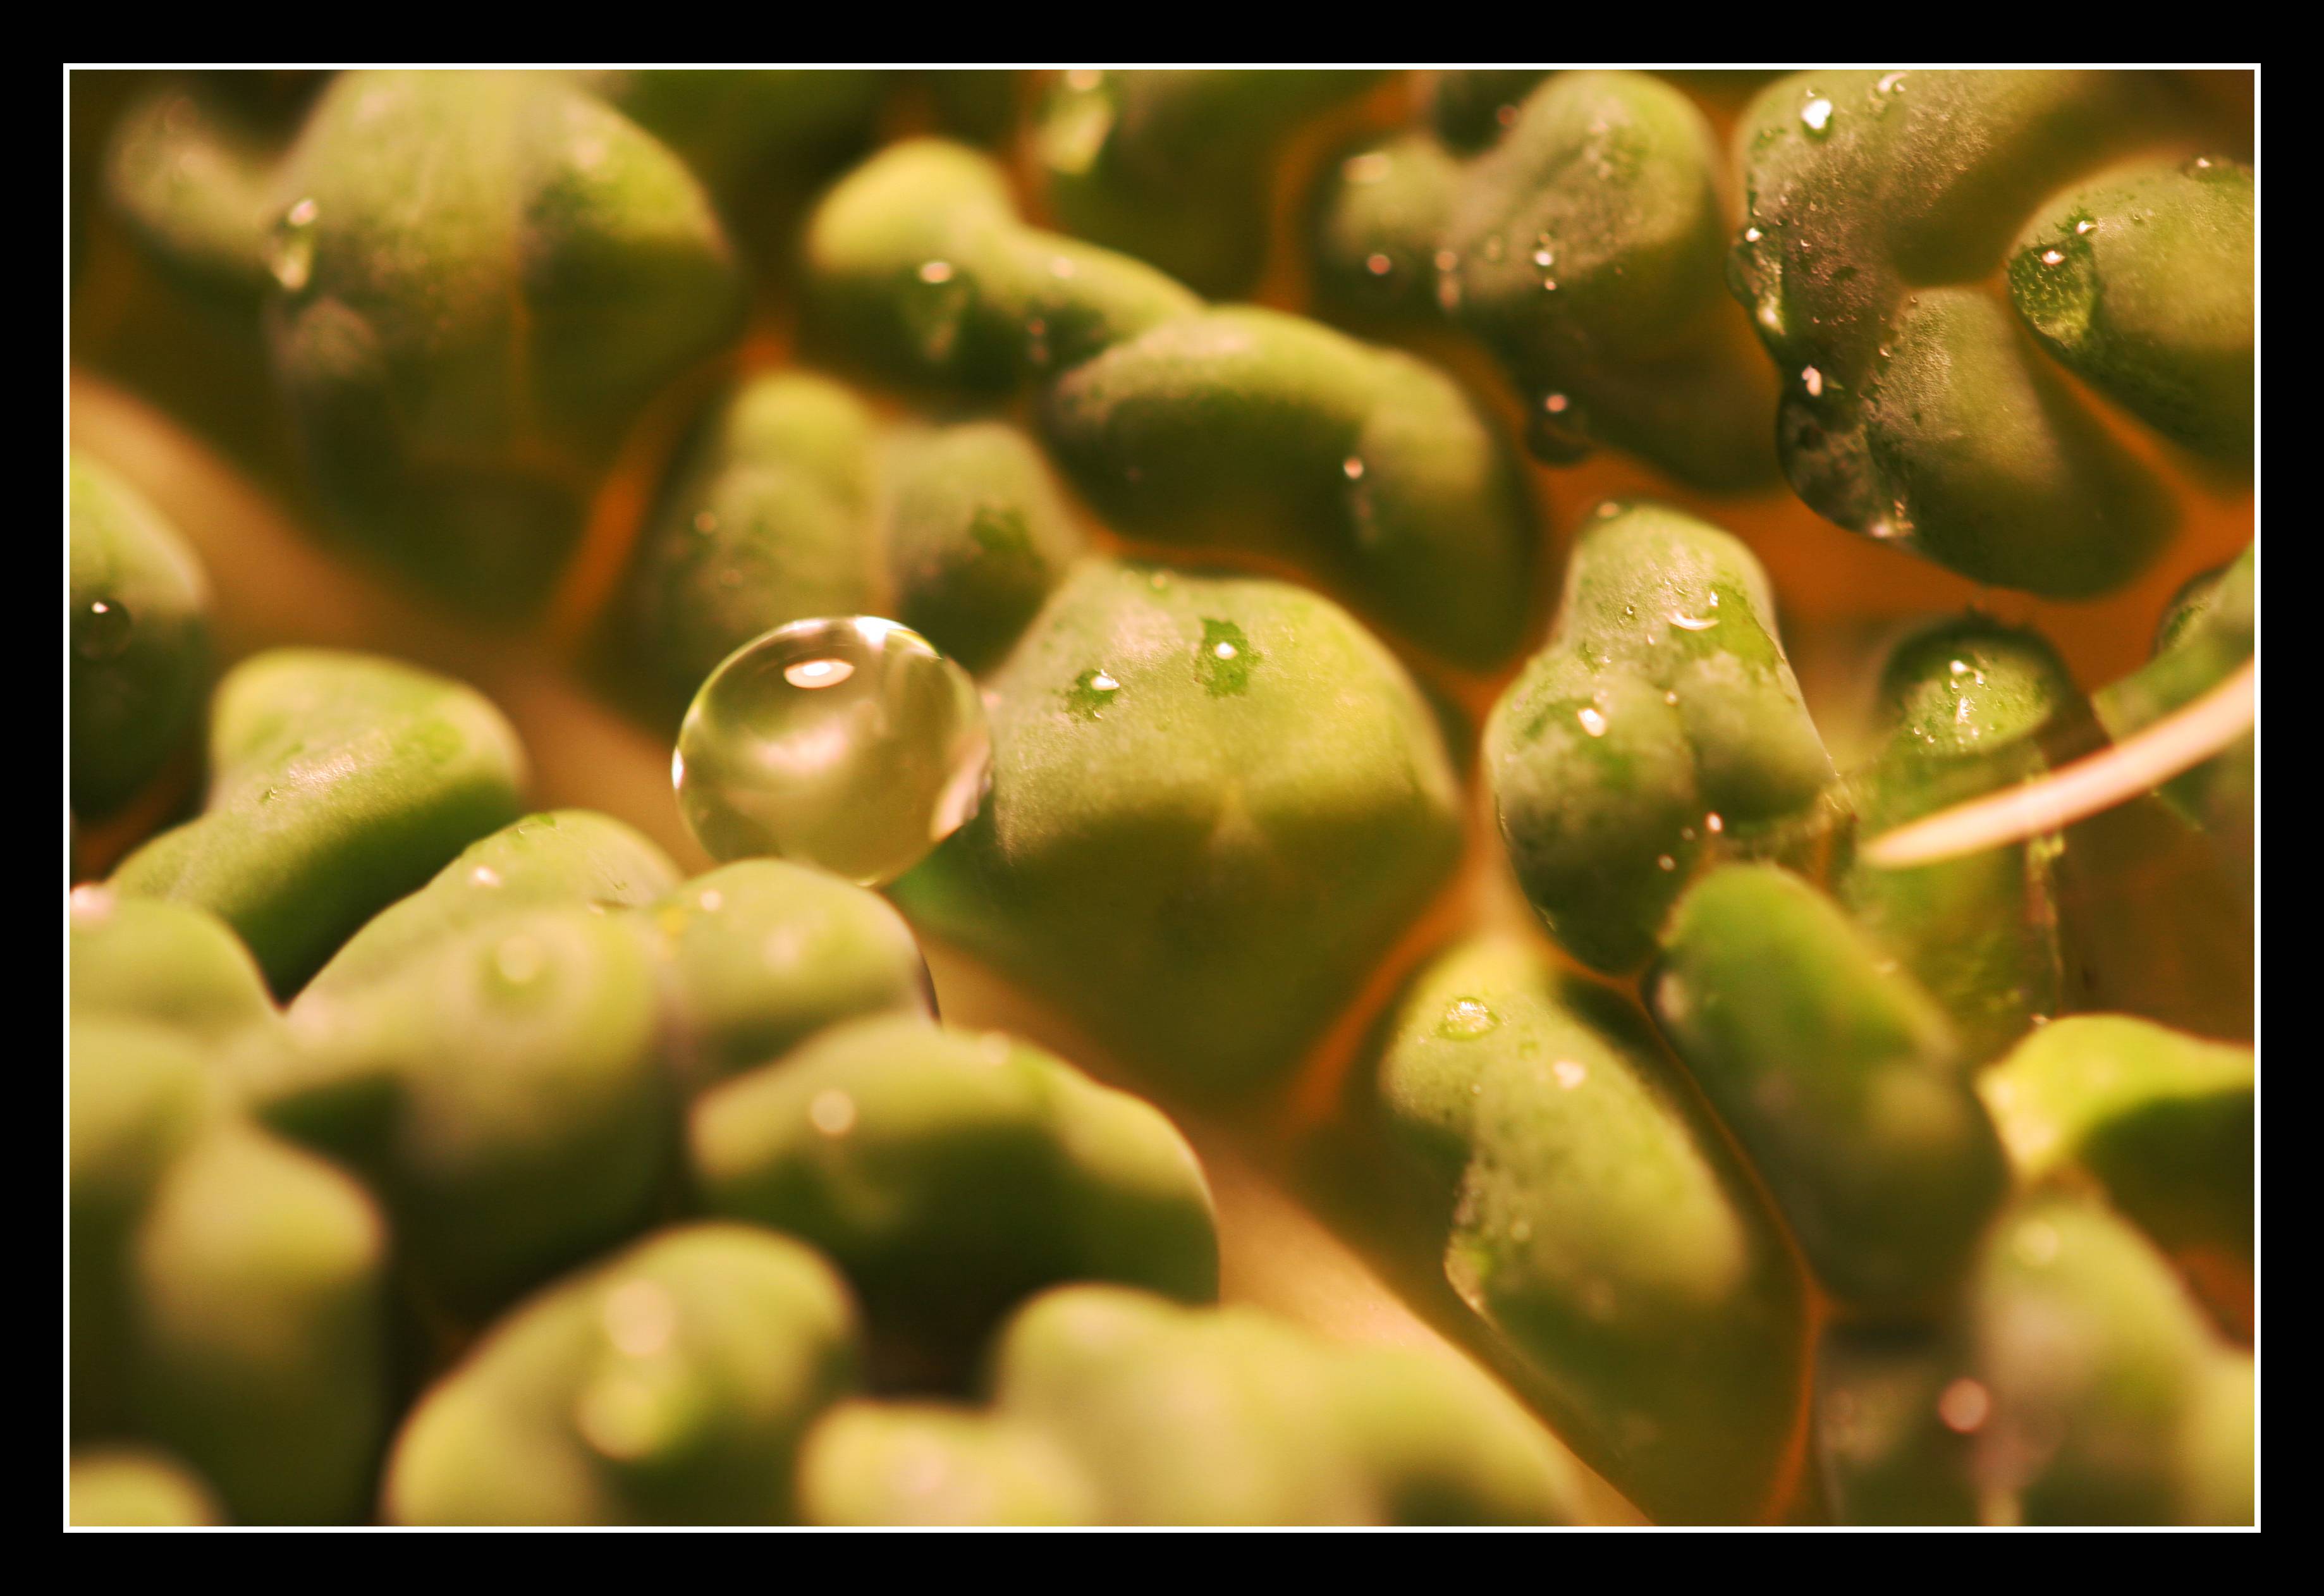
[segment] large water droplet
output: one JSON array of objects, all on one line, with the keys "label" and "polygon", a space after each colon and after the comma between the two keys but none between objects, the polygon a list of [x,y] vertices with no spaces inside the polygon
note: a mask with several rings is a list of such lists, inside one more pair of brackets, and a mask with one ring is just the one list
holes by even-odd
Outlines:
[{"label": "large water droplet", "polygon": [[914,631],[872,616],[803,620],[766,633],[731,654],[704,683],[682,724],[672,772],[682,812],[696,838],[721,861],[770,854],[814,865],[866,885],[881,885],[907,872],[977,811],[989,782],[991,749],[982,704],[973,679]]}]

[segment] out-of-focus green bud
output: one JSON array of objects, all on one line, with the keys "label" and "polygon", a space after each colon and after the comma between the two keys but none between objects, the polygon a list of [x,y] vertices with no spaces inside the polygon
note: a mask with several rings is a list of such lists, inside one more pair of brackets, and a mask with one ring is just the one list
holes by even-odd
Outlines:
[{"label": "out-of-focus green bud", "polygon": [[1661,1521],[1738,1522],[1769,1511],[1789,1457],[1805,1374],[1806,1330],[1800,1283],[1772,1218],[1634,1006],[1607,988],[1563,974],[1525,944],[1490,937],[1462,945],[1425,969],[1402,1002],[1380,1068],[1379,1093],[1391,1127],[1442,1178],[1450,1229],[1443,1262],[1448,1278],[1515,1362],[1560,1435],[1633,1501]]},{"label": "out-of-focus green bud", "polygon": [[521,912],[447,934],[374,979],[302,997],[291,1010],[292,1047],[252,1063],[241,1085],[271,1125],[351,1164],[376,1186],[397,1222],[400,1245],[440,1306],[466,1317],[645,1225],[669,1161],[672,1106],[659,1057],[659,994],[650,955],[612,916],[574,906]]},{"label": "out-of-focus green bud", "polygon": [[[2043,772],[2046,761],[2034,734],[2080,701],[2064,664],[2040,635],[1972,615],[1938,622],[1903,639],[1887,659],[1879,685],[1885,747],[1849,783],[1860,840]],[[1973,1062],[1991,1060],[2034,1024],[2058,1012],[2063,983],[2053,867],[2061,841],[2054,835],[1919,867],[1891,871],[1856,862],[1839,882],[1839,896],[1858,922],[1899,956],[1907,971],[1947,1009]]]},{"label": "out-of-focus green bud", "polygon": [[1384,75],[1369,70],[1183,70],[1069,71],[1055,88],[1033,130],[1033,147],[1047,181],[1049,203],[1065,230],[1147,261],[1213,297],[1233,297],[1248,291],[1266,261],[1272,184],[1286,146],[1305,124],[1371,89]]},{"label": "out-of-focus green bud", "polygon": [[800,1467],[801,1518],[822,1526],[1026,1527],[1092,1525],[1101,1522],[1097,1489],[1071,1454],[1036,1425],[1013,1422],[1005,1416],[929,1403],[857,1401],[836,1406],[810,1433]]},{"label": "out-of-focus green bud", "polygon": [[2130,1228],[2096,1204],[2050,1195],[2015,1206],[1984,1242],[1968,1292],[1941,1329],[1906,1335],[1839,1327],[1828,1333],[1818,1398],[1817,1446],[1831,1499],[1841,1522],[2120,1525],[2251,1523],[2255,1513],[2253,1367],[2249,1354],[2218,1339],[2160,1257]]},{"label": "out-of-focus green bud", "polygon": [[759,221],[765,212],[783,213],[841,161],[857,153],[872,134],[883,91],[882,74],[867,70],[690,69],[602,71],[582,75],[586,84],[678,154],[733,215]]},{"label": "out-of-focus green bud", "polygon": [[880,432],[871,410],[844,387],[816,376],[786,372],[747,382],[705,421],[643,539],[629,585],[631,641],[659,706],[681,709],[726,655],[770,629],[806,617],[893,613],[973,669],[993,664],[1030,619],[1084,542],[1047,464],[1022,433],[999,421]]},{"label": "out-of-focus green bud", "polygon": [[889,497],[885,531],[890,579],[897,617],[974,672],[995,666],[1029,623],[1085,543],[1050,470],[1031,441],[1012,427],[984,421],[900,435],[891,441],[885,459]]},{"label": "out-of-focus green bud", "polygon": [[[2199,399],[2182,385],[2210,350],[2235,345],[2235,287],[2193,281],[2236,255],[2223,212],[2205,199],[2205,219],[2157,214],[2151,247],[2125,210],[2066,245],[2042,243],[2011,272],[2019,306],[2039,339],[1978,285],[2057,219],[2039,208],[2063,187],[2135,149],[2185,138],[2188,106],[2162,75],[2127,72],[1851,71],[1806,73],[1772,85],[1753,102],[1736,132],[1748,216],[1729,268],[1733,290],[1751,310],[1784,383],[1777,446],[1794,487],[1820,514],[1987,582],[2065,598],[2105,592],[2132,578],[2160,546],[2176,513],[2170,496],[2107,429],[2103,419],[2053,368],[2045,342],[2079,371],[2155,417],[2172,384],[2206,416],[2172,415],[2181,432],[2234,429],[2219,393]],[[2071,282],[2099,291],[2122,284],[2125,332],[2167,340],[2129,356],[2102,318],[2095,339],[2068,328]]]},{"label": "out-of-focus green bud", "polygon": [[248,950],[220,920],[200,909],[160,900],[117,897],[107,888],[91,885],[73,893],[69,913],[69,993],[70,1010],[150,1023],[208,1046],[229,1044],[248,1032],[271,1027],[279,1018],[261,973]]},{"label": "out-of-focus green bud", "polygon": [[668,148],[599,99],[551,75],[510,72],[349,72],[332,83],[274,177],[267,319],[273,362],[324,500],[335,519],[368,548],[429,586],[473,609],[520,611],[541,597],[578,535],[586,506],[625,433],[657,391],[729,340],[738,325],[742,291],[733,251],[701,186]]},{"label": "out-of-focus green bud", "polygon": [[892,146],[835,188],[810,224],[807,257],[816,328],[847,359],[902,381],[992,395],[1044,383],[1043,429],[1075,484],[1125,530],[1171,540],[1259,549],[1314,568],[1415,641],[1462,664],[1492,664],[1517,644],[1526,611],[1533,541],[1523,486],[1494,429],[1458,386],[1432,367],[1290,316],[1253,309],[1207,309],[1180,285],[1133,260],[1024,226],[997,166],[964,149],[923,140]]},{"label": "out-of-focus green bud", "polygon": [[1753,1163],[1823,1288],[1847,1307],[1876,1315],[1927,1307],[1954,1283],[2006,1185],[2006,1167],[1992,1126],[1966,1075],[1952,1029],[1941,1008],[1831,901],[1799,878],[1774,866],[1741,864],[1720,868],[1692,887],[1674,912],[1661,957],[1648,977],[1648,1002],[1662,1030]]},{"label": "out-of-focus green bud", "polygon": [[183,1459],[211,1484],[235,1520],[260,1524],[345,1520],[358,1515],[387,1417],[383,1286],[387,1237],[370,1199],[337,1171],[266,1137],[221,1109],[198,1041],[149,1023],[85,1011],[71,1025],[69,1100],[73,1428],[78,1435],[147,1435]]},{"label": "out-of-focus green bud", "polygon": [[627,825],[591,811],[568,809],[534,814],[486,835],[463,851],[420,890],[384,909],[344,945],[300,994],[306,1002],[373,981],[473,927],[530,909],[567,904],[632,908],[651,902],[678,886],[678,870],[659,848]]},{"label": "out-of-focus green bud", "polygon": [[2250,1047],[2211,1042],[2129,1016],[2081,1015],[2058,1020],[2032,1035],[1978,1082],[2020,1178],[2035,1184],[2071,1174],[2087,1175],[2102,1185],[2114,1207],[2139,1224],[2167,1252],[2178,1257],[2216,1257],[2249,1269],[2253,1261],[2255,1195],[2255,1057]]},{"label": "out-of-focus green bud", "polygon": [[850,358],[890,381],[957,392],[1001,395],[1079,363],[1110,345],[1201,308],[1198,297],[1161,272],[1125,255],[1022,224],[1001,168],[976,151],[940,141],[911,140],[889,146],[837,184],[810,218],[806,243],[807,281],[814,311],[807,325]]},{"label": "out-of-focus green bud", "polygon": [[174,82],[133,104],[115,125],[106,153],[106,196],[134,240],[159,264],[207,300],[247,317],[254,314],[269,281],[265,259],[272,173],[280,145],[218,94]]},{"label": "out-of-focus green bud", "polygon": [[855,1385],[856,1317],[842,1280],[818,1255],[790,1240],[744,1226],[715,1223],[678,1227],[544,1291],[496,1326],[466,1361],[426,1394],[399,1432],[387,1468],[383,1507],[391,1521],[410,1524],[767,1524],[791,1518],[793,1454],[814,1416]]},{"label": "out-of-focus green bud", "polygon": [[879,895],[810,868],[770,859],[737,862],[678,887],[641,918],[655,946],[672,1014],[669,1061],[685,1087],[692,1091],[781,1056],[824,1029],[851,1019],[882,1014],[931,1015],[935,1003],[925,963],[903,918]]},{"label": "out-of-focus green bud", "polygon": [[1425,703],[1382,647],[1328,601],[1272,580],[1199,578],[1092,560],[1068,579],[990,683],[994,770],[991,793],[978,816],[893,890],[920,926],[988,960],[1084,1020],[1105,1041],[1190,1091],[1247,1092],[1273,1084],[1452,868],[1460,843],[1458,791]]},{"label": "out-of-focus green bud", "polygon": [[2068,368],[2167,436],[2189,447],[2231,460],[2248,461],[2254,438],[2256,195],[2251,169],[2224,157],[2199,156],[2181,163],[2152,163],[2115,172],[2055,199],[2019,235],[2007,268],[2012,301],[2027,326]]},{"label": "out-of-focus green bud", "polygon": [[825,1026],[863,1014],[926,1010],[926,971],[899,915],[877,896],[811,871],[771,861],[743,862],[673,887],[673,867],[641,836],[604,816],[570,811],[527,818],[475,845],[424,888],[374,919],[292,1004],[287,1035],[274,1047],[249,1046],[231,1061],[237,1087],[273,1127],[357,1167],[393,1213],[408,1272],[437,1309],[469,1320],[648,1224],[675,1175],[682,1102],[698,1087],[781,1055]]},{"label": "out-of-focus green bud", "polygon": [[1060,1060],[997,1032],[973,1037],[898,1016],[835,1028],[779,1061],[706,1093],[693,1107],[688,1133],[690,1171],[707,1208],[797,1235],[831,1256],[863,1296],[883,1364],[955,1371],[1013,1303],[1045,1286],[1077,1279],[1115,1280],[1198,1304],[1216,1296],[1218,1259],[1209,1195],[1194,1155],[1167,1120],[1143,1102],[1094,1084]]},{"label": "out-of-focus green bud", "polygon": [[223,1522],[221,1510],[208,1487],[172,1457],[143,1447],[105,1446],[75,1450],[69,1463],[68,1519],[73,1527],[203,1527]]},{"label": "out-of-focus green bud", "polygon": [[1457,383],[1426,364],[1273,310],[1229,307],[1173,320],[1099,355],[1062,376],[1050,391],[1045,421],[1054,449],[1084,491],[1120,527],[1176,540],[1265,550],[1316,569],[1388,626],[1451,660],[1481,669],[1505,658],[1519,641],[1530,595],[1531,540],[1525,493],[1498,433]]},{"label": "out-of-focus green bud", "polygon": [[1250,1308],[1190,1309],[1116,1286],[1064,1287],[1028,1304],[1003,1332],[995,1353],[992,1407],[982,1415],[910,1406],[838,1407],[816,1430],[802,1460],[800,1498],[808,1517],[824,1523],[1084,1522],[1113,1525],[1546,1523],[1563,1519],[1570,1497],[1547,1437],[1499,1390],[1471,1370],[1408,1352],[1324,1345]]},{"label": "out-of-focus green bud", "polygon": [[70,804],[76,816],[100,817],[134,797],[195,733],[210,664],[207,584],[198,562],[177,532],[143,497],[95,461],[77,453],[71,457],[69,494],[69,691]]},{"label": "out-of-focus green bud", "polygon": [[1767,844],[1784,824],[1802,816],[1832,773],[1775,630],[1774,596],[1763,569],[1738,540],[1664,505],[1607,503],[1572,552],[1555,631],[1493,708],[1482,755],[1502,835],[1521,886],[1563,946],[1587,964],[1610,972],[1632,968],[1650,955],[1667,910],[1701,864],[1735,849]]},{"label": "out-of-focus green bud", "polygon": [[1642,73],[1564,72],[1523,98],[1494,147],[1468,161],[1423,140],[1364,148],[1340,164],[1336,184],[1321,200],[1318,281],[1324,296],[1355,315],[1379,309],[1449,318],[1495,354],[1520,393],[1536,455],[1569,462],[1601,442],[1637,455],[1683,479],[1719,490],[1754,484],[1772,474],[1766,413],[1775,388],[1724,286],[1721,268],[1730,221],[1719,190],[1717,150],[1708,122],[1681,92]]},{"label": "out-of-focus green bud", "polygon": [[422,884],[466,844],[516,816],[524,757],[512,730],[491,703],[460,683],[369,656],[286,648],[254,656],[228,673],[213,697],[210,733],[211,789],[204,815],[147,843],[123,863],[111,882],[121,895],[161,897],[210,909],[248,944],[277,993],[294,992],[369,916]]},{"label": "out-of-focus green bud", "polygon": [[783,373],[746,383],[703,421],[646,532],[628,586],[636,649],[651,672],[656,699],[680,711],[720,660],[761,632],[798,619],[877,612],[881,585],[873,526],[878,483],[875,424],[870,410],[842,386],[811,375]]}]

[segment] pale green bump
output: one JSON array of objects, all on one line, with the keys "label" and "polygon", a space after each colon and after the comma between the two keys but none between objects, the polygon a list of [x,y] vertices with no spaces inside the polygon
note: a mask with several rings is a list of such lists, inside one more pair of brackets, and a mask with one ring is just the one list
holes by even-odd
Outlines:
[{"label": "pale green bump", "polygon": [[1217,1290],[1217,1246],[1207,1189],[1193,1153],[1168,1121],[1144,1102],[1093,1083],[1062,1061],[1002,1034],[942,1031],[915,1019],[893,1017],[835,1028],[777,1062],[704,1094],[689,1116],[688,1164],[698,1195],[709,1210],[795,1234],[829,1254],[864,1297],[883,1361],[903,1368],[957,1369],[1014,1302],[1048,1285],[1086,1278],[1144,1287],[1190,1303],[1212,1300]]},{"label": "pale green bump", "polygon": [[1638,1506],[1663,1521],[1745,1522],[1768,1511],[1786,1464],[1805,1372],[1806,1330],[1800,1283],[1775,1223],[1712,1123],[1700,1114],[1642,1016],[1610,990],[1561,973],[1545,957],[1516,940],[1483,938],[1458,946],[1424,970],[1401,1002],[1380,1066],[1379,1094],[1391,1128],[1438,1174],[1446,1204],[1445,1272],[1563,1438]]},{"label": "pale green bump", "polygon": [[271,180],[266,316],[271,357],[330,518],[372,552],[441,595],[472,610],[519,612],[540,601],[578,539],[588,503],[628,431],[657,392],[734,336],[743,297],[733,251],[700,183],[666,146],[599,99],[554,75],[514,72],[348,72],[327,89]]},{"label": "pale green bump", "polygon": [[1459,850],[1459,797],[1437,733],[1421,697],[1380,645],[1328,601],[1272,580],[1199,577],[1090,560],[1067,580],[989,683],[995,761],[991,793],[977,817],[893,890],[918,926],[990,961],[1091,1026],[1102,1040],[1188,1090],[1247,1093],[1276,1083],[1451,869]]},{"label": "pale green bump", "polygon": [[248,943],[277,992],[294,992],[372,914],[421,885],[466,844],[516,817],[525,760],[512,727],[490,703],[464,685],[397,663],[356,654],[284,648],[246,659],[221,682],[211,705],[209,799],[200,817],[152,840],[121,864],[111,883],[121,895],[162,897],[211,910]]},{"label": "pale green bump", "polygon": [[1595,968],[1627,970],[1648,957],[1665,913],[1702,863],[1735,852],[1775,845],[1779,832],[1802,821],[1832,772],[1775,630],[1774,594],[1763,569],[1738,539],[1664,505],[1608,503],[1572,552],[1554,631],[1493,708],[1482,755],[1502,836],[1521,886],[1563,946]]},{"label": "pale green bump", "polygon": [[991,1406],[964,1411],[918,1405],[862,1405],[836,1411],[808,1449],[801,1497],[819,1522],[887,1524],[1032,1521],[1115,1525],[1525,1524],[1565,1521],[1573,1487],[1546,1435],[1475,1370],[1410,1351],[1331,1346],[1251,1308],[1189,1308],[1118,1286],[1063,1287],[1027,1304],[1003,1331],[993,1352]]},{"label": "pale green bump", "polygon": [[70,1176],[73,1430],[78,1437],[138,1435],[172,1452],[207,1481],[231,1518],[247,1524],[343,1522],[356,1517],[388,1416],[384,1224],[368,1195],[337,1170],[261,1133],[226,1106],[198,1038],[143,1020],[83,1011],[70,1028]]},{"label": "pale green bump", "polygon": [[713,1222],[675,1227],[547,1288],[514,1310],[422,1397],[399,1430],[386,1466],[382,1512],[392,1523],[521,1525],[779,1524],[793,1520],[792,1482],[796,1451],[817,1413],[855,1388],[858,1364],[856,1315],[842,1279],[820,1256],[797,1241],[751,1227]]},{"label": "pale green bump", "polygon": [[1735,864],[1714,871],[1692,888],[1675,910],[1646,990],[1655,1019],[1756,1168],[1823,1289],[1848,1307],[1876,1315],[1916,1312],[1941,1300],[1965,1269],[1970,1251],[2004,1195],[2008,1172],[1994,1129],[1966,1075],[1954,1031],[1943,1010],[1831,901],[1797,876],[1770,865]]},{"label": "pale green bump", "polygon": [[2036,1184],[2077,1174],[2095,1180],[2116,1206],[2173,1256],[2209,1255],[2251,1267],[2254,1254],[2255,1204],[2255,1056],[2250,1047],[2207,1040],[2129,1016],[2075,1015],[2037,1030],[1978,1079],[1978,1086],[2021,1179]]}]

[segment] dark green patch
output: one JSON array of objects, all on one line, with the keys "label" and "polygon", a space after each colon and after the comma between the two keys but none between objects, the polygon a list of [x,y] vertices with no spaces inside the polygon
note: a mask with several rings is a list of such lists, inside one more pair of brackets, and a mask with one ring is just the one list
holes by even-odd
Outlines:
[{"label": "dark green patch", "polygon": [[1246,693],[1251,670],[1263,662],[1263,658],[1250,643],[1240,627],[1231,622],[1204,618],[1204,637],[1197,658],[1198,678],[1212,697]]},{"label": "dark green patch", "polygon": [[[1093,668],[1084,671],[1075,678],[1074,686],[1063,694],[1068,713],[1080,720],[1093,721],[1099,718],[1102,711],[1113,703],[1120,690],[1119,683],[1102,669]],[[1112,682],[1113,686],[1100,686],[1101,681]]]}]

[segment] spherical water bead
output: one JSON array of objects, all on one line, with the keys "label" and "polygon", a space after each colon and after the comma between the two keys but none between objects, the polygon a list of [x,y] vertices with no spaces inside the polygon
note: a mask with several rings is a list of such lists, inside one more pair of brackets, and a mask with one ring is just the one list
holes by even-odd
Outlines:
[{"label": "spherical water bead", "polygon": [[682,724],[672,773],[682,812],[697,840],[721,861],[770,854],[819,867],[864,885],[883,885],[907,872],[976,813],[989,783],[991,749],[982,700],[972,678],[916,632],[891,621],[859,616],[800,621],[769,632],[728,655],[699,689]]}]

